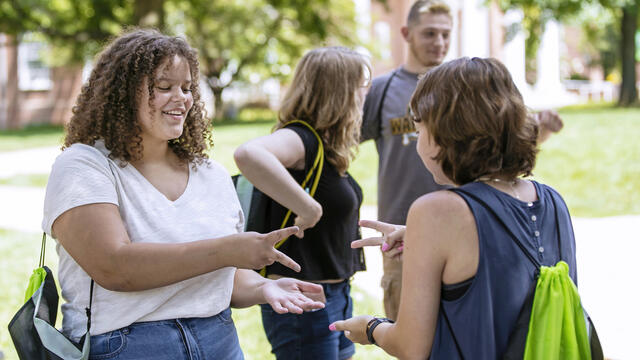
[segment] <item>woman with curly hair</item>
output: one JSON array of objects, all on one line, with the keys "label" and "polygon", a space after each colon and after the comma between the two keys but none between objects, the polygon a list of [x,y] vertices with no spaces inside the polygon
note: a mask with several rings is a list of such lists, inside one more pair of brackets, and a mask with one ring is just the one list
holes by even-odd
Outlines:
[{"label": "woman with curly hair", "polygon": [[332,324],[332,330],[343,331],[353,341],[363,344],[376,344],[390,354],[403,359],[497,359],[503,357],[510,335],[536,276],[537,269],[529,259],[535,259],[544,266],[553,266],[561,259],[569,265],[569,276],[577,282],[575,242],[568,210],[561,196],[549,186],[523,178],[531,175],[537,155],[538,124],[529,117],[522,98],[505,66],[495,59],[462,58],[440,65],[427,72],[419,81],[410,103],[418,133],[417,152],[438,183],[457,187],[435,192],[419,197],[410,207],[404,237],[402,288],[397,322],[368,316],[359,316]]},{"label": "woman with curly hair", "polygon": [[[303,266],[298,274],[278,264],[266,267],[266,276],[273,279],[289,276],[322,284],[327,300],[325,309],[294,317],[289,314],[278,314],[268,307],[262,306],[263,325],[277,359],[347,359],[355,353],[354,344],[341,334],[331,333],[327,328],[331,322],[350,317],[352,312],[349,278],[357,271],[365,269],[362,249],[350,249],[350,242],[359,238],[358,220],[362,196],[360,187],[347,171],[360,137],[361,110],[370,73],[367,60],[361,55],[349,49],[339,47],[318,48],[305,54],[297,65],[293,80],[282,102],[278,122],[273,133],[250,141],[239,147],[234,154],[239,169],[255,186],[273,199],[267,221],[271,230],[280,227],[289,208],[296,217],[288,222],[300,227],[296,237],[286,240],[279,249]],[[324,148],[324,163],[314,197],[300,186],[313,164],[320,147]],[[305,121],[311,129],[297,121]]]},{"label": "woman with curly hair", "polygon": [[243,216],[231,179],[222,166],[207,158],[206,152],[211,138],[203,113],[198,86],[198,64],[196,52],[181,38],[165,36],[155,30],[134,30],[115,39],[101,54],[77,101],[67,132],[62,154],[56,159],[48,183],[45,201],[43,229],[58,241],[60,286],[66,303],[62,305],[63,333],[76,340],[86,331],[87,318],[83,309],[91,304],[90,341],[92,358],[135,359],[139,358],[186,359],[190,357],[243,359],[229,308],[267,303],[277,312],[301,313],[305,310],[322,308],[323,304],[305,296],[322,296],[321,286],[292,279],[267,280],[251,270],[277,261],[297,272],[300,266],[273,247],[276,242],[299,230],[293,227],[266,234],[242,233]]}]

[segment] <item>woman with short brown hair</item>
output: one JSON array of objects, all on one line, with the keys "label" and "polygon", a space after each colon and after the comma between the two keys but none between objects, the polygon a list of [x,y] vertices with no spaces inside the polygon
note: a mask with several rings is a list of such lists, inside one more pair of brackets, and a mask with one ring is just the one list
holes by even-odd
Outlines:
[{"label": "woman with short brown hair", "polygon": [[[531,285],[535,280],[535,268],[527,257],[535,258],[542,265],[554,265],[560,258],[569,264],[569,275],[576,281],[575,241],[567,207],[559,194],[548,186],[521,177],[530,175],[535,164],[537,125],[528,115],[522,98],[504,65],[495,59],[461,58],[441,65],[429,71],[419,82],[410,104],[419,134],[417,146],[419,155],[438,183],[458,187],[424,195],[413,203],[409,212],[404,240],[403,282],[398,321],[394,323],[369,316],[361,316],[332,324],[332,329],[344,331],[351,340],[364,344],[375,343],[391,354],[404,359],[458,359],[500,359],[507,347],[507,342]],[[511,234],[521,240],[516,243]]]}]

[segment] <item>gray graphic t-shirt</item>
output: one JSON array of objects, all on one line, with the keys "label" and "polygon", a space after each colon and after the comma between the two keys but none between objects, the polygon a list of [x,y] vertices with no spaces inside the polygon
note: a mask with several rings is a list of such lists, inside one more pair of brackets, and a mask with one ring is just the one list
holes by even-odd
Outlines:
[{"label": "gray graphic t-shirt", "polygon": [[[398,224],[405,224],[409,207],[417,198],[427,193],[445,188],[435,183],[431,174],[426,168],[417,154],[415,126],[408,113],[408,105],[418,80],[418,75],[400,68],[389,74],[386,74],[375,79],[365,101],[362,131],[362,141],[374,138],[379,156],[378,189],[378,220]],[[383,99],[384,88],[389,84]]]}]

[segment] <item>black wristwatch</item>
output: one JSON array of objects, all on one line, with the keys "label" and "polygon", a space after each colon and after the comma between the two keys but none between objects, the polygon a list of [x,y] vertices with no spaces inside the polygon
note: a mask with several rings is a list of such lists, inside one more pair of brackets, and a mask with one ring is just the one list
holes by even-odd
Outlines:
[{"label": "black wristwatch", "polygon": [[394,323],[394,321],[387,318],[379,318],[375,317],[369,321],[366,327],[366,334],[369,342],[372,344],[376,345],[375,338],[374,340],[373,333],[374,329],[380,324],[384,322],[390,323]]}]

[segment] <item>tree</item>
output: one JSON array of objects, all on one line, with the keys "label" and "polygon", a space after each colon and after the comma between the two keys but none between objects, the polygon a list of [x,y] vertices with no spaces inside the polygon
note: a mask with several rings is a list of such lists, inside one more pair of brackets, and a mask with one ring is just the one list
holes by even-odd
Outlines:
[{"label": "tree", "polygon": [[350,45],[357,41],[353,36],[355,25],[354,4],[351,0],[102,0],[0,0],[0,32],[18,35],[25,32],[41,34],[54,48],[53,64],[58,65],[82,62],[96,53],[107,39],[121,32],[123,28],[132,25],[157,27],[170,34],[185,34],[199,51],[202,73],[215,96],[217,118],[222,116],[222,91],[237,80],[246,80],[249,74],[259,74],[263,77],[285,76],[304,50],[336,39],[344,44]]},{"label": "tree", "polygon": [[187,1],[173,1],[176,10],[173,27],[178,28],[182,25],[191,43],[200,50],[201,71],[213,93],[215,98],[215,118],[221,118],[223,111],[222,92],[236,80],[247,80],[248,74],[259,74],[263,77],[280,77],[288,75],[291,67],[305,49],[318,45],[331,38],[338,38],[342,43],[352,44],[354,40],[350,37],[356,24],[352,0],[256,0],[213,2],[206,0]]},{"label": "tree", "polygon": [[123,0],[51,0],[31,0],[27,1],[11,0],[3,0],[0,4],[0,32],[19,36],[24,33],[29,32],[39,34],[57,50],[52,60],[54,64],[63,64],[82,63],[87,56],[95,54],[99,45],[121,30],[123,24],[133,24],[133,10],[129,1]]},{"label": "tree", "polygon": [[[636,49],[635,38],[637,30],[639,0],[590,0],[586,1],[574,0],[498,0],[499,4],[503,10],[516,8],[524,11],[526,17],[533,16],[534,20],[528,20],[533,25],[527,29],[527,36],[539,37],[546,21],[535,21],[535,17],[547,12],[556,19],[561,20],[579,13],[586,3],[592,3],[597,2],[614,13],[620,25],[621,40],[620,49],[620,56],[622,63],[622,81],[618,106],[630,106],[638,103],[638,95],[636,87],[636,73],[635,69],[636,59]],[[527,40],[528,45],[537,41],[535,40]]]},{"label": "tree", "polygon": [[622,81],[619,100],[618,104],[622,106],[628,106],[638,104],[638,95],[636,85],[636,45],[635,38],[637,30],[638,14],[638,4],[640,0],[628,1],[622,8],[621,34],[622,38],[621,50],[622,62]]}]

